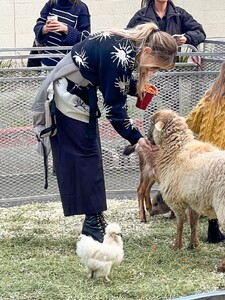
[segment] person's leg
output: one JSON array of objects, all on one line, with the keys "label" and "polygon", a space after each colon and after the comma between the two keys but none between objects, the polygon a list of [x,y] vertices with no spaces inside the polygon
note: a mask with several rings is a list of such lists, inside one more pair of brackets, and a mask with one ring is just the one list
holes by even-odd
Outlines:
[{"label": "person's leg", "polygon": [[78,215],[84,214],[85,216],[84,222],[82,228],[82,233],[90,236],[102,243],[104,235],[106,224],[103,213],[107,209],[105,187],[102,160],[100,146],[100,142],[98,138],[94,140],[90,140],[86,137],[87,127],[88,124],[65,116],[60,111],[56,110],[57,136],[51,139],[52,151],[55,165],[58,184],[64,213],[65,216]]},{"label": "person's leg", "polygon": [[92,236],[92,238],[100,242],[103,242],[103,240],[105,233],[105,229],[107,225],[107,224],[105,220],[104,215],[101,211],[100,213],[90,214],[86,214],[83,224],[82,230],[82,234],[89,236]]},{"label": "person's leg", "polygon": [[207,241],[210,243],[218,243],[225,240],[225,235],[220,231],[218,221],[217,219],[210,219],[212,220],[208,220],[208,232]]}]

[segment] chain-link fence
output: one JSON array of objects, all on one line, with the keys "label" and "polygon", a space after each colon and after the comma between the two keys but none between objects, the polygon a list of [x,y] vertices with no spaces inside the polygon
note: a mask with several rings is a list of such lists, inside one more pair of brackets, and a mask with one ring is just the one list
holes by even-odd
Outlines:
[{"label": "chain-link fence", "polygon": [[[43,160],[37,153],[35,149],[36,139],[32,130],[31,104],[49,68],[27,68],[25,62],[30,55],[21,53],[29,53],[30,48],[24,49],[0,49],[0,103],[1,107],[0,114],[0,159],[1,163],[0,180],[0,203],[11,201],[26,201],[47,200],[53,197],[58,197],[58,189],[55,177],[52,173],[52,163],[51,154],[49,158],[50,171],[49,178],[49,188],[44,190],[44,173]],[[158,94],[154,97],[146,112],[136,108],[136,97],[129,97],[128,102],[129,115],[143,134],[148,130],[149,118],[155,110],[166,108],[172,108],[184,116],[188,114],[192,108],[196,104],[213,82],[218,73],[221,64],[225,59],[225,41],[211,41],[204,45],[204,52],[182,52],[178,55],[189,57],[184,63],[178,63],[174,71],[157,73],[150,82],[158,88]],[[136,156],[125,157],[122,153],[124,146],[129,144],[117,134],[105,117],[101,95],[99,95],[102,116],[99,122],[101,136],[104,167],[107,193],[108,197],[120,198],[134,196],[136,195],[136,190],[139,179],[139,171],[138,160]]]}]

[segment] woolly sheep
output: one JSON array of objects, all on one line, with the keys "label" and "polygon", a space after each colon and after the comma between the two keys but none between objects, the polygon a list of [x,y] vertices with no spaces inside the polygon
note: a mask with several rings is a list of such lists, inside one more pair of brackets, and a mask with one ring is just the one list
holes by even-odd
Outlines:
[{"label": "woolly sheep", "polygon": [[[204,215],[211,219],[217,218],[224,231],[225,228],[225,152],[208,143],[199,141],[195,139],[193,134],[186,124],[185,119],[179,116],[174,112],[170,110],[162,110],[155,113],[151,118],[148,139],[159,147],[159,151],[157,156],[155,169],[156,175],[160,182],[160,188],[163,197],[168,205],[175,213],[177,220],[177,229],[175,246],[176,250],[182,247],[182,236],[184,215],[186,207],[190,207],[190,215],[191,237],[189,248],[197,247],[199,243],[197,232],[198,221],[199,215]],[[225,273],[225,257],[224,257],[217,270]]]}]

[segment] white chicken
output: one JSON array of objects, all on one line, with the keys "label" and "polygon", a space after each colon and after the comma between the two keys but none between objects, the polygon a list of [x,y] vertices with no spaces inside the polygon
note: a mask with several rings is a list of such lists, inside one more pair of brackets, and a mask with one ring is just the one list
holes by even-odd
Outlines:
[{"label": "white chicken", "polygon": [[108,277],[110,273],[112,267],[118,266],[122,261],[124,256],[123,243],[120,226],[116,223],[112,223],[106,226],[106,233],[104,237],[103,243],[98,242],[91,237],[90,236],[82,235],[77,243],[76,253],[81,259],[86,268],[88,279],[95,278],[103,278],[107,281],[110,281]]}]

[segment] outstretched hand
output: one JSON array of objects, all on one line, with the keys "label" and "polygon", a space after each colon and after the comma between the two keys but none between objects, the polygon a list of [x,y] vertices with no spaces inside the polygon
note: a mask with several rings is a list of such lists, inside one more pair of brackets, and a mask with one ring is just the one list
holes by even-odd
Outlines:
[{"label": "outstretched hand", "polygon": [[150,151],[157,151],[158,149],[159,148],[155,145],[153,145],[145,138],[143,137],[138,140],[138,144],[143,148]]}]

